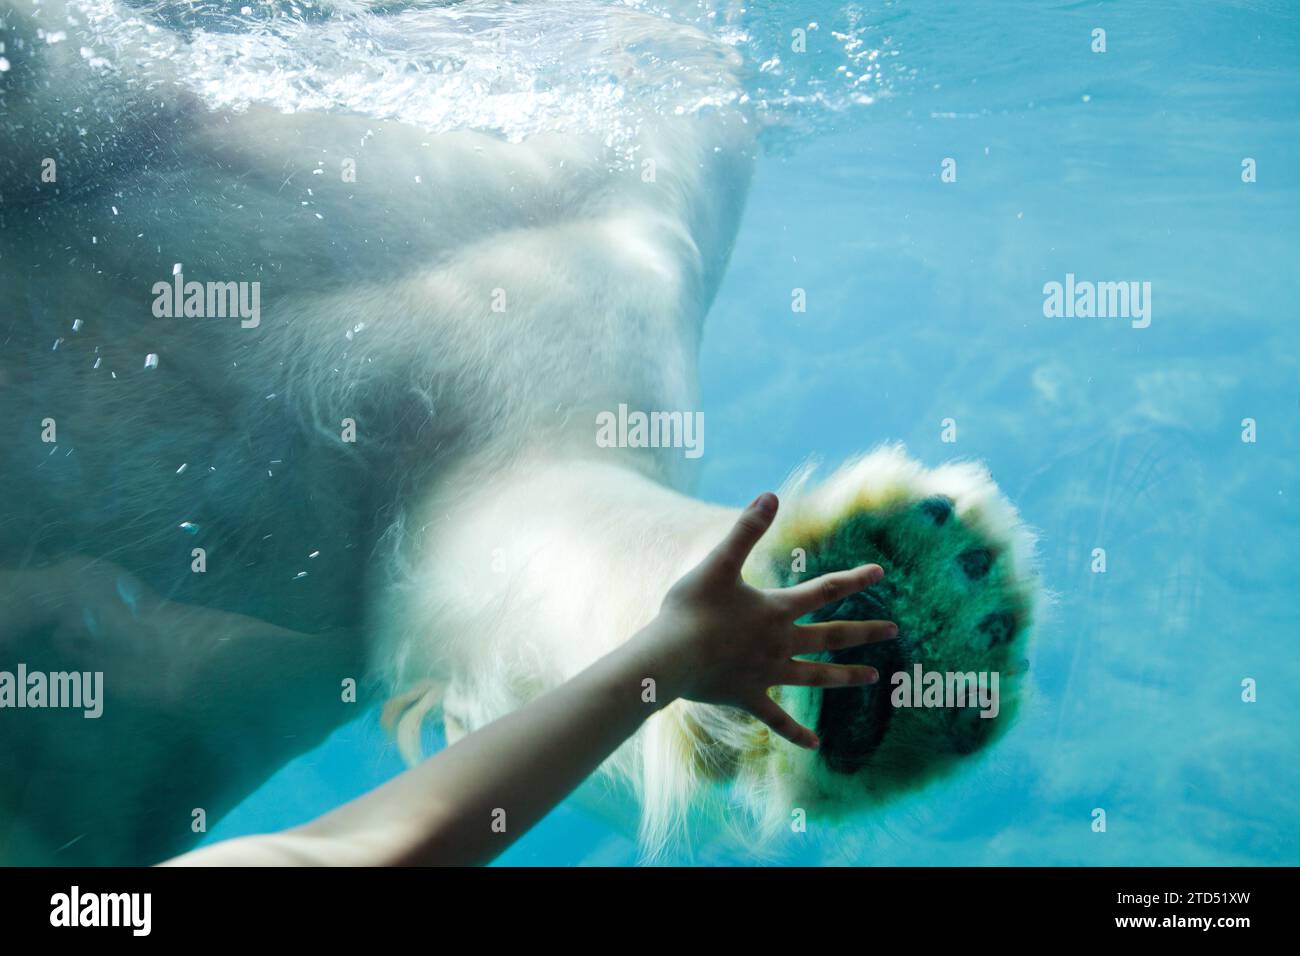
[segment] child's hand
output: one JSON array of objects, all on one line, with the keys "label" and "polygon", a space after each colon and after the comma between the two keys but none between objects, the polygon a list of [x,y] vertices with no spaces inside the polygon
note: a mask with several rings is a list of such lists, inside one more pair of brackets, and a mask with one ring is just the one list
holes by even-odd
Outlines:
[{"label": "child's hand", "polygon": [[727,537],[701,564],[678,581],[667,593],[659,615],[639,637],[668,680],[671,694],[702,702],[735,706],[748,711],[780,735],[801,746],[815,748],[820,744],[814,732],[796,722],[767,695],[768,688],[777,685],[840,687],[874,683],[880,678],[876,668],[791,660],[795,657],[895,638],[898,629],[892,622],[876,621],[795,625],[795,619],[876,583],[884,574],[880,566],[872,564],[830,574],[781,590],[759,590],[746,585],[739,576],[745,560],[774,519],[778,505],[776,496],[766,492],[745,509]]}]

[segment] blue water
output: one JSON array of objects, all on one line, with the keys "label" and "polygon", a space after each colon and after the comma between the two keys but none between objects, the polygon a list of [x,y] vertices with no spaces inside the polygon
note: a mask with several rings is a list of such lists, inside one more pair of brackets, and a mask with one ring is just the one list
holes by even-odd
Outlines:
[{"label": "blue water", "polygon": [[[1300,544],[1296,465],[1300,458],[1300,241],[1300,9],[1289,3],[1020,3],[776,4],[753,16],[759,37],[741,48],[752,59],[784,45],[792,27],[818,21],[791,91],[839,90],[831,31],[849,29],[885,63],[867,101],[839,110],[786,109],[791,128],[767,136],[729,273],[708,321],[700,371],[709,439],[697,493],[709,500],[741,505],[813,454],[828,467],[883,440],[901,439],[927,465],[962,456],[981,459],[1041,536],[1042,574],[1057,600],[1032,643],[1033,699],[1005,740],[963,772],[881,812],[780,842],[775,862],[851,864],[1300,864],[1300,633],[1294,601]],[[370,713],[287,767],[211,831],[210,840],[300,823],[400,771],[396,753]],[[633,864],[635,843],[574,806],[564,805],[506,854],[501,864]],[[1043,283],[1081,279],[1150,281],[1151,326],[1140,329],[1121,319],[1043,317]],[[749,855],[707,840],[689,858],[699,863],[750,863]],[[1107,30],[1107,53],[1090,52],[1093,28]],[[791,312],[792,289],[806,289],[807,313]],[[957,182],[941,182],[943,159],[956,160]],[[957,442],[941,441],[942,421],[956,420]],[[1255,160],[1257,182],[1242,182],[1242,159]],[[1106,573],[1093,572],[1093,548],[1106,549]],[[1092,831],[1094,809],[1106,810],[1106,833]],[[1242,441],[1245,418],[1256,420],[1257,441]],[[1242,701],[1245,679],[1257,681],[1257,701]]]}]

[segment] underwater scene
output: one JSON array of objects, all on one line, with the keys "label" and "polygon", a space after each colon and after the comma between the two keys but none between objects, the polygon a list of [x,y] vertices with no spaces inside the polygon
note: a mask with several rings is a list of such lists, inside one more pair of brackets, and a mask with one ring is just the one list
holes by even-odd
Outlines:
[{"label": "underwater scene", "polygon": [[[801,616],[804,625],[893,619],[896,642],[798,650],[806,661],[878,669],[876,688],[781,688],[770,698],[820,737],[820,752],[802,750],[749,704],[682,694],[608,759],[593,753],[585,783],[492,861],[497,866],[1286,866],[1300,864],[1300,654],[1294,568],[1300,560],[1300,8],[1286,2],[731,2],[727,0],[40,0],[0,0],[0,408],[6,500],[0,514],[0,721],[0,864],[150,864],[228,840],[303,826],[559,687],[649,624],[674,582],[704,557],[761,491],[781,496],[775,525],[742,565],[749,586],[784,589],[870,560],[884,576]],[[885,695],[929,669],[995,675],[989,722]],[[56,672],[85,676],[84,707],[56,705]],[[36,671],[51,674],[47,699],[32,694]]]}]

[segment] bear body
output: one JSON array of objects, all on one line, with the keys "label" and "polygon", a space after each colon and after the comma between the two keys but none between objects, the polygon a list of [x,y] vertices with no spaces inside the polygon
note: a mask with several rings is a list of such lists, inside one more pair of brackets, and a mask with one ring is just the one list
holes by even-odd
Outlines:
[{"label": "bear body", "polygon": [[[431,134],[404,124],[341,113],[212,110],[155,59],[149,76],[130,77],[135,51],[120,47],[111,67],[77,55],[93,39],[67,23],[77,4],[13,2],[1,11],[7,55],[0,190],[0,282],[7,302],[0,410],[8,435],[0,456],[11,493],[0,506],[0,565],[12,576],[44,571],[67,608],[120,597],[106,566],[170,605],[230,614],[317,641],[269,638],[255,660],[222,662],[219,674],[262,673],[243,695],[212,685],[213,621],[196,614],[148,648],[137,635],[95,652],[106,673],[109,713],[101,725],[79,725],[41,714],[31,735],[66,756],[47,778],[11,778],[0,802],[9,808],[11,858],[37,859],[79,834],[60,830],[71,811],[30,798],[99,759],[100,801],[173,816],[177,839],[144,836],[139,818],[99,827],[72,852],[91,862],[148,861],[185,844],[190,807],[209,804],[215,816],[283,761],[353,714],[338,704],[340,681],[364,678],[373,647],[383,646],[379,671],[411,655],[441,679],[463,658],[440,634],[440,604],[413,584],[444,579],[442,564],[473,560],[464,540],[486,545],[498,510],[481,490],[515,474],[530,500],[509,536],[488,549],[512,548],[543,523],[548,491],[533,466],[580,466],[556,483],[579,490],[582,461],[634,480],[685,488],[688,465],[676,449],[599,449],[595,415],[616,408],[693,410],[699,332],[734,238],[752,160],[752,131],[738,109],[697,117],[637,116],[637,148],[655,167],[649,181],[596,134],[555,132],[512,142],[470,129]],[[178,280],[257,285],[258,317],[156,314],[157,288]],[[123,661],[158,654],[157,667],[201,699],[171,706],[196,725],[167,739],[167,714]],[[223,753],[282,712],[286,742],[205,777],[191,766]],[[80,661],[96,629],[59,611],[60,653]],[[558,672],[563,677],[655,610],[649,599]],[[640,38],[665,29],[652,18],[612,11],[604,28]],[[18,646],[49,652],[48,624],[8,638]],[[195,794],[158,794],[161,775],[195,776]],[[568,577],[557,560],[544,579],[558,589]],[[167,36],[178,62],[187,55],[185,36]],[[19,766],[26,745],[5,739]],[[653,596],[671,579],[640,583]]]}]

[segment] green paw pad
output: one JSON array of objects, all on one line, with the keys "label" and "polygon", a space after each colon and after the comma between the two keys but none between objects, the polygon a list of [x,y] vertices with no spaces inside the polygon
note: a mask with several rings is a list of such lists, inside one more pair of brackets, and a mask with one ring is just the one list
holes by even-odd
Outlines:
[{"label": "green paw pad", "polygon": [[[888,619],[898,623],[898,639],[815,656],[817,660],[876,666],[882,677],[876,685],[842,689],[783,688],[781,700],[797,718],[815,727],[823,743],[817,759],[824,789],[858,788],[863,796],[880,798],[918,786],[994,740],[1012,720],[1018,703],[1032,604],[1032,587],[1011,565],[1009,546],[978,530],[974,520],[962,521],[946,497],[932,497],[849,513],[815,540],[788,544],[804,549],[807,567],[798,573],[778,567],[773,569],[782,587],[872,561],[886,571],[882,582],[817,611],[804,622]],[[895,705],[896,673],[914,677],[917,663],[925,672],[998,675],[997,716],[981,717],[979,704],[972,700],[968,706],[904,707]]]}]

